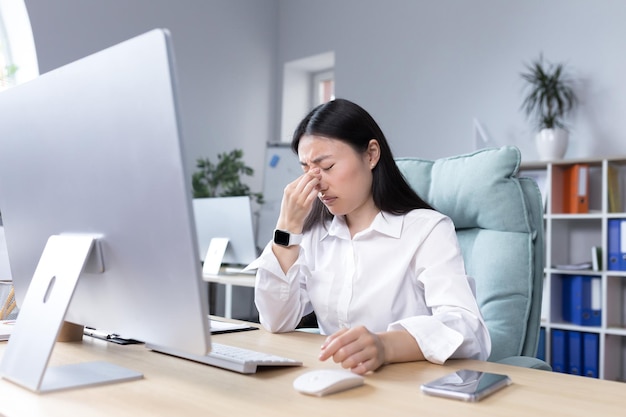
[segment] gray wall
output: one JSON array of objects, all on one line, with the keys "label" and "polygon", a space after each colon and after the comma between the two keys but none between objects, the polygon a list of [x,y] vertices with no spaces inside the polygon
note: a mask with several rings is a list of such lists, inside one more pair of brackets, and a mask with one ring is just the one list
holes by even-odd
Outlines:
[{"label": "gray wall", "polygon": [[351,99],[363,105],[379,121],[397,156],[440,157],[474,150],[473,119],[479,118],[496,144],[514,144],[521,148],[524,160],[536,160],[532,129],[520,111],[523,64],[543,53],[549,60],[568,62],[581,82],[579,88],[582,104],[573,120],[572,142],[566,157],[626,155],[626,81],[626,55],[623,41],[626,37],[626,0],[105,0],[26,0],[42,73],[156,27],[170,28],[177,57],[187,168],[193,171],[196,159],[240,147],[244,149],[246,162],[257,171],[248,183],[254,191],[262,189],[266,143],[279,140],[282,67],[285,62],[335,50],[336,96]]},{"label": "gray wall", "polygon": [[523,84],[519,76],[524,64],[543,53],[550,61],[567,62],[580,80],[579,88],[582,104],[572,120],[571,144],[565,158],[591,156],[626,155],[626,47],[626,1],[615,0],[280,0],[279,71],[284,62],[331,50],[335,51],[336,96],[354,100],[366,107],[379,122],[397,156],[441,157],[474,149],[473,119],[478,118],[496,144],[513,144],[519,146],[525,160],[537,160],[532,128],[520,110]]},{"label": "gray wall", "polygon": [[26,0],[34,36],[41,74],[156,27],[167,27],[172,34],[177,63],[186,164],[190,171],[195,170],[195,159],[206,156],[215,160],[216,154],[238,147],[245,150],[244,158],[250,166],[257,168],[257,175],[247,181],[253,190],[258,191],[262,188],[262,168],[266,143],[273,137],[273,119],[276,91],[276,51],[278,3],[273,0],[67,0]]},{"label": "gray wall", "polygon": [[245,149],[245,161],[257,171],[247,182],[255,191],[263,187],[265,143],[279,140],[282,67],[285,62],[329,51],[335,51],[337,96],[351,99],[365,106],[381,124],[397,156],[416,155],[433,158],[474,150],[473,118],[478,118],[497,145],[512,144],[521,147],[524,160],[536,160],[532,127],[520,110],[523,84],[519,76],[524,64],[542,53],[551,61],[567,61],[580,81],[578,89],[583,102],[572,120],[571,144],[566,157],[626,155],[626,105],[626,54],[623,47],[626,36],[626,0],[197,0],[26,0],[42,73],[153,28],[162,26],[171,29],[177,54],[188,168],[193,171],[197,157],[212,156],[239,146]]}]

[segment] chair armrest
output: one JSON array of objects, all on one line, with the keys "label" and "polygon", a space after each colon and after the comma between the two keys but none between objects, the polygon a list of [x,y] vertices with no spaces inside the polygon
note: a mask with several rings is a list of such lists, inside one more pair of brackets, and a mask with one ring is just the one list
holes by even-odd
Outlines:
[{"label": "chair armrest", "polygon": [[544,361],[540,359],[532,357],[524,356],[512,356],[496,361],[496,363],[506,364],[511,365],[524,367],[528,368],[544,370],[548,371],[552,371],[551,366]]}]

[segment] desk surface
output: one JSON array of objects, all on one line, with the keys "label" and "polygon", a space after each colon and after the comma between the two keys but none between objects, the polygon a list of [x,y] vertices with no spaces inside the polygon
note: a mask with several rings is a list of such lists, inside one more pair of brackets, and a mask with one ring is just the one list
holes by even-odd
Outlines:
[{"label": "desk surface", "polygon": [[[320,335],[300,332],[273,334],[261,330],[212,336],[217,341],[302,359],[304,367],[266,370],[253,375],[243,375],[148,351],[142,346],[121,346],[88,338],[81,343],[57,343],[51,359],[52,365],[98,360],[104,360],[143,372],[144,380],[37,395],[5,380],[0,380],[0,417],[30,416],[206,416],[336,416],[341,415],[370,416],[511,416],[558,415],[588,417],[590,413],[605,416],[622,416],[626,407],[626,385],[622,383],[468,360],[450,361],[443,366],[422,362],[388,365],[367,376],[365,386],[326,397],[313,397],[302,395],[293,389],[292,382],[299,375],[314,368],[333,367],[338,365],[318,361],[316,357],[323,339]],[[420,384],[461,368],[465,368],[510,374],[514,384],[478,403],[469,403],[427,396],[420,392]],[[0,342],[1,356],[8,342]]]},{"label": "desk surface", "polygon": [[203,279],[204,281],[230,285],[249,287],[255,287],[255,275],[251,274],[237,273],[230,273],[222,272],[218,274],[213,274],[203,273]]}]

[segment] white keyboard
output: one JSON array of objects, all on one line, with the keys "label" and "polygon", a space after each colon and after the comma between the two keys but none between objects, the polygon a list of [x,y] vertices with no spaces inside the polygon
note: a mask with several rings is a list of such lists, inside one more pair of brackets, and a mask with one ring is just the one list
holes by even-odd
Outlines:
[{"label": "white keyboard", "polygon": [[196,355],[164,347],[147,344],[146,347],[155,351],[195,361],[209,365],[241,373],[247,374],[256,373],[259,367],[301,366],[303,362],[287,358],[243,348],[211,342],[212,351],[206,355]]}]

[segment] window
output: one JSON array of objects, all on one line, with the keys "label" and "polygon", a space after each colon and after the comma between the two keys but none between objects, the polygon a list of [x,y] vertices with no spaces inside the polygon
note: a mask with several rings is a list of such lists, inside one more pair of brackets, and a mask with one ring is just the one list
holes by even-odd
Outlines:
[{"label": "window", "polygon": [[313,99],[313,107],[327,102],[335,98],[334,89],[334,71],[330,70],[313,73],[312,77]]},{"label": "window", "polygon": [[38,77],[38,66],[32,32],[26,7],[23,0],[0,0],[0,91],[14,85]]},{"label": "window", "polygon": [[280,142],[289,142],[297,124],[311,109],[319,104],[332,100],[335,96],[334,65],[334,52],[329,52],[288,62],[284,66],[283,83]]}]

